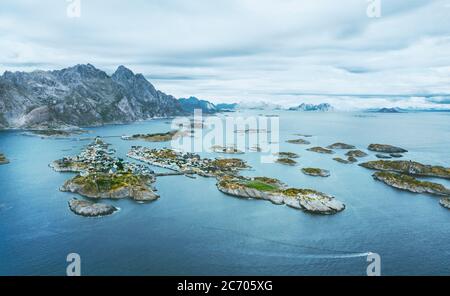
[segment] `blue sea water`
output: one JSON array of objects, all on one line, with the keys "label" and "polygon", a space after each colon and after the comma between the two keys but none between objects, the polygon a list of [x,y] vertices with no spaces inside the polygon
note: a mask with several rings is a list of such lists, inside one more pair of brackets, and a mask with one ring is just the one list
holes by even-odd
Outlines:
[{"label": "blue sea water", "polygon": [[[126,125],[113,125],[89,129],[93,133],[64,139],[43,139],[11,131],[0,133],[0,151],[7,155],[11,163],[0,167],[0,275],[64,275],[66,271],[66,256],[73,252],[80,254],[83,275],[365,275],[368,263],[366,253],[373,252],[381,256],[381,272],[385,275],[450,275],[450,211],[439,206],[439,198],[399,191],[373,180],[370,171],[356,165],[346,165],[335,162],[331,158],[343,155],[343,151],[331,156],[305,151],[312,146],[325,146],[339,141],[352,144],[363,150],[371,143],[386,143],[400,146],[409,150],[405,158],[431,164],[450,166],[450,113],[365,114],[345,113],[304,113],[280,111],[280,149],[301,154],[296,167],[261,163],[258,153],[248,153],[239,157],[246,159],[253,168],[244,174],[276,177],[293,187],[312,188],[331,194],[346,204],[346,210],[335,215],[319,216],[257,200],[242,200],[218,192],[213,178],[159,177],[155,185],[162,198],[149,204],[139,204],[129,200],[105,201],[121,208],[120,212],[104,218],[87,218],[78,216],[69,211],[67,203],[75,194],[59,192],[58,188],[73,175],[54,172],[47,164],[66,155],[77,155],[90,140],[84,137],[103,136],[124,157],[131,145],[138,144],[151,147],[162,147],[168,144],[122,141],[118,135],[167,131],[170,127],[165,119]],[[331,170],[330,178],[318,178],[302,175],[300,168],[311,166]],[[288,144],[284,141],[297,138],[294,133],[312,134],[310,146]],[[430,179],[449,186],[449,180]],[[365,160],[375,159],[373,152]]]}]

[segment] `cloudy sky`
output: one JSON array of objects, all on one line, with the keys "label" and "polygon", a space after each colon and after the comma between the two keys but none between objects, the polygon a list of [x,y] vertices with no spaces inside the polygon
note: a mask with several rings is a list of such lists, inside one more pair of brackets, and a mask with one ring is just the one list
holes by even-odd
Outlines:
[{"label": "cloudy sky", "polygon": [[[121,63],[136,72],[143,73],[158,89],[178,97],[195,96],[217,102],[252,101],[265,101],[283,104],[326,101],[346,107],[379,105],[388,106],[448,106],[450,100],[450,51],[450,0],[381,0],[381,14],[379,18],[368,17],[369,0],[135,0],[131,1],[109,0],[0,0],[0,70],[27,71],[38,69],[57,69],[81,63],[91,63],[111,74]],[[67,11],[70,1],[81,2],[80,17],[72,17],[75,10],[68,16]]]}]

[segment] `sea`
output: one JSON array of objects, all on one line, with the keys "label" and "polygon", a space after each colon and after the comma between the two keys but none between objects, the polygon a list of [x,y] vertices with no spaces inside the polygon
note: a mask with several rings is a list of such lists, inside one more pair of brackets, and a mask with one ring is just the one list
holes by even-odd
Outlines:
[{"label": "sea", "polygon": [[[305,149],[315,146],[326,146],[336,142],[352,144],[370,155],[358,161],[376,160],[375,153],[368,151],[367,146],[372,143],[392,144],[409,150],[402,159],[450,167],[450,113],[428,112],[406,113],[324,112],[267,111],[253,110],[219,115],[224,118],[268,115],[279,121],[279,150],[300,154],[296,166],[262,162],[258,151],[232,156],[202,151],[202,157],[238,157],[247,161],[251,168],[241,173],[248,176],[264,176],[277,178],[291,187],[315,189],[334,196],[346,205],[346,209],[334,215],[316,215],[265,201],[232,197],[219,192],[214,178],[175,176],[158,177],[154,185],[161,198],[151,203],[138,203],[128,199],[101,201],[121,208],[114,215],[98,218],[88,218],[75,215],[68,209],[68,202],[72,197],[83,198],[76,194],[60,192],[60,186],[75,174],[54,172],[49,166],[52,161],[68,155],[76,155],[98,135],[117,150],[117,156],[133,162],[125,155],[133,144],[156,148],[170,147],[170,142],[160,143],[121,140],[121,136],[142,133],[168,132],[172,126],[169,119],[158,119],[130,124],[86,128],[90,133],[62,138],[42,138],[19,131],[0,131],[0,151],[10,160],[10,164],[0,166],[0,275],[65,275],[68,264],[67,255],[73,253],[80,254],[81,275],[367,275],[371,252],[379,255],[382,275],[450,275],[450,211],[440,206],[438,197],[401,191],[374,180],[371,171],[355,164],[344,164],[334,161],[333,157],[344,157],[346,150],[336,150],[334,155],[319,154]],[[300,171],[304,167],[319,167],[330,171],[331,176],[327,178],[307,176]],[[286,140],[303,138],[295,134],[309,135],[310,145],[289,144]],[[450,180],[426,178],[450,188]],[[157,172],[166,170],[152,167]]]}]

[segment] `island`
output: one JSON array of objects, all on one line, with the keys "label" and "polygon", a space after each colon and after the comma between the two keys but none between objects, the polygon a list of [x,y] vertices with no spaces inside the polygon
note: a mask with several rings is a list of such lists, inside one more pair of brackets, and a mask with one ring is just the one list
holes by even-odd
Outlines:
[{"label": "island", "polygon": [[376,152],[387,153],[405,153],[409,151],[402,148],[390,145],[384,144],[371,144],[368,146],[368,150]]},{"label": "island", "polygon": [[285,204],[292,207],[314,213],[323,214],[333,214],[345,209],[345,205],[331,196],[311,189],[286,188],[279,180],[267,177],[258,177],[252,178],[244,177],[239,174],[241,170],[249,168],[245,161],[237,158],[218,158],[214,159],[202,158],[198,154],[179,152],[167,148],[159,149],[152,149],[140,146],[132,146],[131,150],[127,153],[129,157],[149,164],[175,171],[174,174],[190,176],[194,174],[205,177],[213,177],[218,180],[217,185],[218,190],[226,194],[248,198],[255,198],[271,200],[274,204]]},{"label": "island", "polygon": [[276,161],[278,163],[286,165],[294,166],[298,163],[296,161],[290,158],[285,157],[283,158],[277,158]]},{"label": "island", "polygon": [[216,187],[225,194],[242,198],[248,198],[266,200],[270,201],[275,204],[281,205],[284,204],[290,207],[312,213],[319,214],[334,214],[345,209],[345,205],[341,202],[337,200],[332,196],[314,190],[308,189],[288,188],[277,179],[262,177],[247,178],[243,177],[226,177],[219,180]]},{"label": "island", "polygon": [[[60,188],[60,191],[76,193],[82,196],[94,199],[114,199],[129,198],[139,202],[152,201],[160,197],[154,191],[151,185],[155,180],[155,173],[147,167],[141,164],[127,162],[122,159],[113,156],[114,150],[109,148],[110,145],[104,142],[100,138],[96,138],[93,142],[88,145],[78,156],[67,156],[53,162],[49,165],[56,171],[61,172],[72,172],[78,175],[66,181]],[[84,203],[83,206],[88,205]]]},{"label": "island", "polygon": [[136,201],[153,201],[160,197],[151,189],[150,185],[154,180],[153,178],[142,175],[135,175],[130,172],[121,171],[117,173],[91,173],[83,176],[79,175],[71,179],[66,181],[60,190],[64,192],[69,192],[76,193],[83,196],[95,199],[115,199],[130,198]]},{"label": "island", "polygon": [[408,175],[395,173],[391,172],[381,171],[373,174],[374,179],[383,182],[388,185],[393,187],[399,189],[416,193],[425,193],[435,195],[450,196],[450,190],[444,186],[440,184],[426,181],[421,181],[413,177]]},{"label": "island", "polygon": [[357,162],[357,159],[351,156],[346,159],[344,159],[340,157],[333,158],[333,160],[337,161],[337,162],[345,164],[349,164],[352,163]]},{"label": "island", "polygon": [[313,135],[309,134],[305,134],[297,133],[293,135],[304,137],[308,137],[306,138],[310,137],[313,137]]},{"label": "island", "polygon": [[312,144],[309,141],[305,140],[300,138],[300,139],[289,140],[285,142],[292,144],[296,144],[307,145]]},{"label": "island", "polygon": [[344,143],[339,142],[332,144],[326,147],[326,148],[331,149],[353,149],[357,148],[353,145],[351,145]]},{"label": "island", "polygon": [[314,176],[324,177],[328,177],[330,176],[330,172],[327,170],[322,169],[318,168],[302,168],[302,172],[307,175]]},{"label": "island", "polygon": [[345,155],[349,157],[358,158],[360,158],[368,156],[368,154],[360,150],[351,150],[349,151],[348,151]]},{"label": "island", "polygon": [[38,136],[42,138],[50,138],[67,137],[75,135],[80,135],[86,133],[88,133],[88,131],[76,128],[72,129],[53,129],[49,128],[51,129],[32,129],[30,130],[25,134]]},{"label": "island", "polygon": [[385,154],[376,154],[375,156],[380,159],[391,159],[392,157],[392,156]]},{"label": "island", "polygon": [[301,157],[297,154],[292,152],[277,152],[279,153],[275,153],[274,155],[282,158],[284,157],[285,158],[297,158]]},{"label": "island", "polygon": [[334,151],[331,150],[326,148],[320,147],[313,147],[306,150],[308,150],[308,151],[324,154],[334,154]]},{"label": "island", "polygon": [[187,134],[186,131],[173,130],[175,131],[171,131],[164,133],[142,134],[137,134],[130,136],[122,136],[121,138],[124,140],[141,140],[151,142],[167,142],[184,136]]},{"label": "island", "polygon": [[417,162],[413,161],[399,160],[378,160],[374,161],[371,161],[359,164],[361,166],[370,169],[378,170],[383,171],[388,171],[401,173],[418,176],[431,177],[450,179],[450,168],[446,168],[441,166],[437,166],[427,165]]},{"label": "island", "polygon": [[86,217],[96,217],[110,215],[119,210],[116,207],[102,203],[96,203],[84,200],[79,200],[75,198],[68,201],[69,208],[72,212],[78,215]]},{"label": "island", "polygon": [[8,164],[9,162],[9,161],[4,154],[0,153],[0,165]]},{"label": "island", "polygon": [[224,147],[219,145],[215,145],[210,148],[212,152],[218,153],[231,154],[244,154],[244,152],[238,149],[236,148],[238,147],[232,146]]},{"label": "island", "polygon": [[206,177],[215,177],[227,175],[236,175],[240,170],[249,168],[245,161],[237,158],[219,158],[213,159],[205,158],[201,158],[198,154],[178,152],[168,148],[158,149],[152,149],[140,146],[132,146],[127,155],[129,157],[148,164],[172,170],[186,175],[195,174]]}]

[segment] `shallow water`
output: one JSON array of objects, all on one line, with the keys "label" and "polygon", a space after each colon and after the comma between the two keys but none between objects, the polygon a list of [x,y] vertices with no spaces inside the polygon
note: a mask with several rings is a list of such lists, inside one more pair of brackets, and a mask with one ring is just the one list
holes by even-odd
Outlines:
[{"label": "shallow water", "polygon": [[[211,274],[320,275],[364,275],[367,267],[367,252],[375,252],[381,255],[382,274],[389,275],[450,274],[450,211],[439,206],[439,198],[398,191],[372,179],[370,171],[358,166],[337,163],[331,159],[346,153],[338,151],[336,155],[324,155],[306,151],[310,146],[324,146],[340,141],[354,145],[363,150],[371,143],[386,143],[400,146],[409,150],[405,158],[431,164],[450,166],[450,113],[373,114],[369,117],[361,117],[353,113],[301,113],[280,111],[280,150],[299,153],[298,166],[290,167],[279,164],[261,164],[258,152],[238,156],[248,160],[253,169],[243,174],[276,177],[293,187],[312,188],[331,194],[346,204],[346,210],[336,215],[319,216],[262,201],[233,198],[217,191],[214,179],[199,178],[192,179],[181,176],[159,177],[155,185],[162,198],[149,204],[139,204],[128,200],[106,201],[122,209],[117,214],[102,218],[86,218],[77,216],[68,210],[67,202],[74,194],[59,192],[58,187],[73,174],[56,173],[47,166],[50,162],[65,155],[76,155],[90,141],[84,137],[104,136],[123,158],[131,145],[137,144],[152,147],[164,147],[167,143],[125,142],[118,137],[124,134],[159,132],[167,131],[170,127],[164,119],[127,125],[113,125],[89,129],[93,133],[68,139],[45,139],[23,135],[19,132],[0,132],[0,151],[6,154],[12,163],[0,167],[0,275],[65,275],[67,254],[74,252],[81,254],[82,273],[86,275],[207,275]],[[330,178],[318,178],[301,174],[300,168],[310,166],[331,170]],[[298,138],[295,133],[312,134],[311,145],[285,144],[285,140]],[[450,181],[432,179],[449,187]],[[365,160],[374,159],[374,152],[370,154]]]}]

